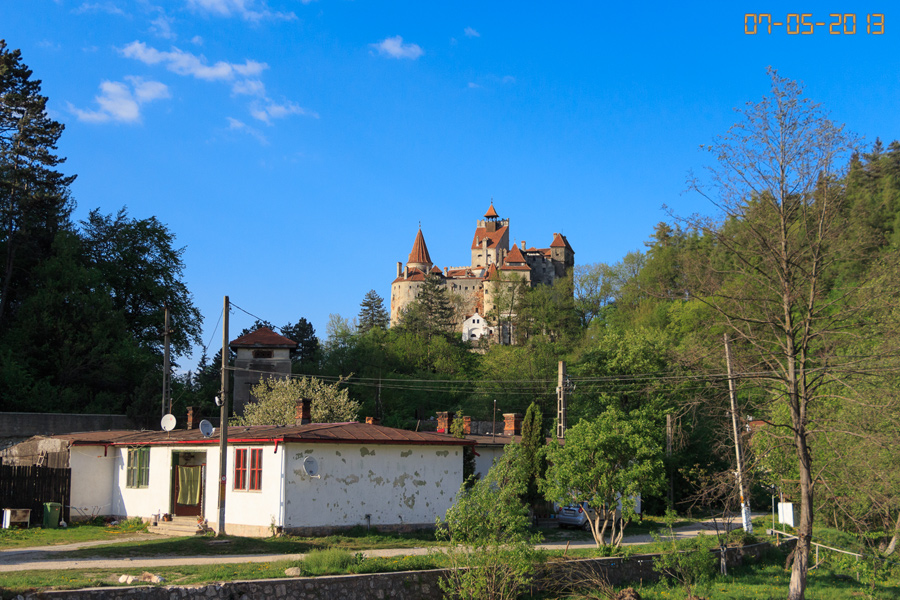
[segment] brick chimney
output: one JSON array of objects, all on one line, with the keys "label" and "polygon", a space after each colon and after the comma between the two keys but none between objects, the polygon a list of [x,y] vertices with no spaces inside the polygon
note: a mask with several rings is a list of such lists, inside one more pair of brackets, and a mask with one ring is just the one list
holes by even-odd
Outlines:
[{"label": "brick chimney", "polygon": [[199,411],[195,411],[195,408],[192,406],[188,406],[187,410],[186,429],[190,430],[195,428],[197,423],[197,417],[199,417]]},{"label": "brick chimney", "polygon": [[375,417],[366,417],[366,424],[371,425],[380,425],[380,419],[379,419]]},{"label": "brick chimney", "polygon": [[521,434],[522,415],[518,413],[503,413],[504,421],[504,431],[503,435],[511,437]]},{"label": "brick chimney", "polygon": [[310,410],[311,400],[306,398],[301,398],[296,401],[295,410],[295,425],[305,425],[311,423],[311,417]]},{"label": "brick chimney", "polygon": [[452,412],[443,411],[437,413],[437,433],[443,433],[450,434],[450,428],[452,424],[454,413]]},{"label": "brick chimney", "polygon": [[471,416],[463,416],[463,427],[465,435],[471,435],[471,423],[472,419]]}]

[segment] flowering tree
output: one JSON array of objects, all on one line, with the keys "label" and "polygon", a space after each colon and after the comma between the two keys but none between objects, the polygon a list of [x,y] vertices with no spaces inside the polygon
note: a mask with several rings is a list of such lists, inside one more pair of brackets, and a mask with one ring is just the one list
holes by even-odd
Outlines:
[{"label": "flowering tree", "polygon": [[350,399],[346,388],[341,388],[344,378],[333,384],[328,384],[317,378],[283,379],[273,377],[262,381],[251,389],[251,394],[258,401],[249,403],[244,407],[244,415],[233,420],[234,425],[287,425],[295,423],[297,401],[303,397],[311,400],[311,421],[317,423],[327,423],[353,421],[357,419],[360,404]]}]

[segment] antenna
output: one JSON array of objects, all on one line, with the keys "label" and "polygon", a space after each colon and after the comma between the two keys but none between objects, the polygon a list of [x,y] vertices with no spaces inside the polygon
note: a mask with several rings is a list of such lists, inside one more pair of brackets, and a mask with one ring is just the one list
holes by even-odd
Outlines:
[{"label": "antenna", "polygon": [[200,432],[205,438],[209,438],[214,434],[215,429],[209,420],[202,420],[199,425]]},{"label": "antenna", "polygon": [[301,466],[304,472],[311,478],[319,478],[318,474],[319,470],[318,464],[316,460],[313,456],[306,456],[302,462]]},{"label": "antenna", "polygon": [[170,412],[162,417],[161,422],[161,426],[164,431],[169,432],[175,427],[176,423],[176,418]]}]

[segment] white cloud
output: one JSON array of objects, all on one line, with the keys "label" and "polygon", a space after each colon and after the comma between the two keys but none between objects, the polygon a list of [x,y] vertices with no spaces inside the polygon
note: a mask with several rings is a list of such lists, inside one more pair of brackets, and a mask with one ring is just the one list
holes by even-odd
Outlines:
[{"label": "white cloud", "polygon": [[212,65],[207,64],[207,59],[203,56],[186,52],[174,47],[168,52],[160,51],[148,46],[142,42],[135,41],[124,47],[121,51],[124,56],[138,60],[149,65],[163,64],[168,70],[181,75],[189,75],[199,79],[210,81],[227,81],[232,80],[237,76],[251,77],[258,75],[268,67],[267,63],[262,63],[248,59],[243,64],[231,63],[220,61]]},{"label": "white cloud", "polygon": [[466,27],[464,31],[464,35],[468,37],[481,37],[481,34],[473,28],[471,27]]},{"label": "white cloud", "polygon": [[198,35],[196,35],[190,40],[192,44],[199,46],[203,45],[204,41],[202,37]]},{"label": "white cloud", "polygon": [[468,84],[468,88],[473,89],[479,88],[482,87],[478,84],[473,82],[469,82]]},{"label": "white cloud", "polygon": [[507,75],[502,78],[501,82],[504,84],[511,84],[516,82],[516,81],[515,77]]},{"label": "white cloud", "polygon": [[293,102],[286,102],[282,104],[277,104],[271,101],[267,101],[264,106],[257,103],[251,105],[250,112],[253,117],[270,125],[272,119],[278,119],[287,117],[293,115],[309,116],[315,118],[319,118],[318,114],[312,111],[307,110]]},{"label": "white cloud", "polygon": [[259,131],[232,117],[226,117],[229,124],[228,129],[232,131],[239,131],[250,135],[258,140],[262,145],[268,145],[268,141],[264,135]]},{"label": "white cloud", "polygon": [[398,59],[402,58],[415,60],[424,54],[424,50],[415,43],[404,44],[401,35],[387,38],[378,43],[369,45],[374,48],[382,55]]},{"label": "white cloud", "polygon": [[176,36],[172,30],[173,19],[164,14],[160,14],[157,18],[151,21],[150,31],[160,38],[174,40]]},{"label": "white cloud", "polygon": [[81,121],[95,123],[101,123],[110,121],[132,123],[140,121],[140,107],[144,104],[156,100],[170,97],[167,86],[160,82],[154,81],[146,81],[138,77],[125,77],[131,86],[123,82],[105,81],[101,82],[100,87],[101,93],[94,98],[99,107],[95,110],[85,110],[74,107],[70,102],[67,107]]},{"label": "white cloud", "polygon": [[77,14],[100,13],[105,13],[118,16],[126,16],[126,13],[113,2],[91,3],[86,2],[81,4],[78,8],[74,9],[73,13]]},{"label": "white cloud", "polygon": [[265,96],[265,86],[263,82],[257,79],[244,79],[234,83],[232,87],[232,92],[236,95],[245,95],[263,97]]},{"label": "white cloud", "polygon": [[212,14],[223,17],[237,16],[245,20],[255,22],[263,20],[293,20],[297,19],[296,13],[290,12],[270,11],[264,1],[248,0],[188,0],[188,6],[195,10]]}]

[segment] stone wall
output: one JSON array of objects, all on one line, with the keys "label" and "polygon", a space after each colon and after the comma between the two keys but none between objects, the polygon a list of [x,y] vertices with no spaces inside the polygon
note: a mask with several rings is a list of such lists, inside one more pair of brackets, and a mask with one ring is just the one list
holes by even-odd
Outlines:
[{"label": "stone wall", "polygon": [[[447,570],[435,570],[359,575],[226,582],[199,586],[158,586],[99,588],[81,590],[40,592],[28,595],[26,599],[41,600],[255,600],[261,598],[281,600],[323,600],[337,598],[344,600],[392,599],[397,600],[438,600],[443,597],[438,583]],[[654,555],[641,555],[625,559],[617,557],[549,562],[536,572],[535,588],[539,590],[556,589],[586,569],[602,574],[614,586],[645,581],[656,581],[661,577],[653,568]],[[729,566],[741,565],[748,556],[757,558],[771,545],[764,543],[740,548],[727,548],[726,559]]]}]

